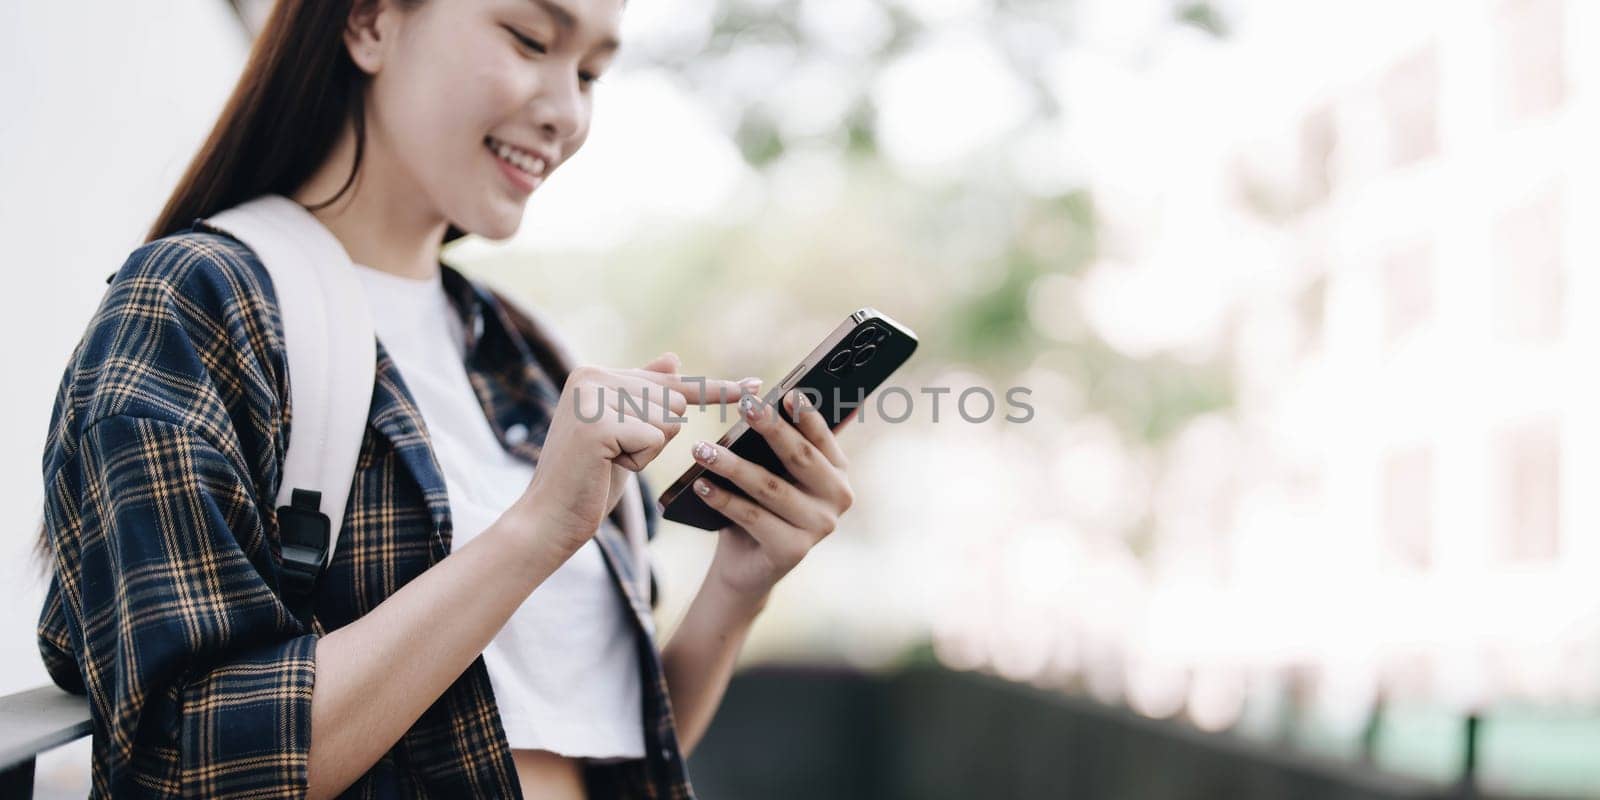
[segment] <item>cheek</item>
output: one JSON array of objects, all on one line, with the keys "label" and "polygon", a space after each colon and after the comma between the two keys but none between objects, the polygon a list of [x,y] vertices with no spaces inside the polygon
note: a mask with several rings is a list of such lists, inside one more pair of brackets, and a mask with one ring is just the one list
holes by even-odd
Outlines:
[{"label": "cheek", "polygon": [[404,68],[384,71],[380,76],[377,91],[384,133],[413,174],[426,181],[439,176],[453,180],[483,153],[481,137],[513,115],[525,89],[517,85],[520,72],[492,42],[474,39],[469,45],[458,42],[421,57],[406,59]]},{"label": "cheek", "polygon": [[499,57],[492,55],[481,56],[474,60],[470,76],[466,79],[479,110],[480,136],[491,129],[513,122],[532,96],[534,88],[533,71],[515,54]]}]

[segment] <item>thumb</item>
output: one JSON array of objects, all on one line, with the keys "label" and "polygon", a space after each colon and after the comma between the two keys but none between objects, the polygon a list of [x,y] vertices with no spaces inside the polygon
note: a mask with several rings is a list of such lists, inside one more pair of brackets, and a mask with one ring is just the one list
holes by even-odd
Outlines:
[{"label": "thumb", "polygon": [[670,351],[666,351],[643,366],[644,369],[669,374],[675,374],[682,363],[676,354]]}]

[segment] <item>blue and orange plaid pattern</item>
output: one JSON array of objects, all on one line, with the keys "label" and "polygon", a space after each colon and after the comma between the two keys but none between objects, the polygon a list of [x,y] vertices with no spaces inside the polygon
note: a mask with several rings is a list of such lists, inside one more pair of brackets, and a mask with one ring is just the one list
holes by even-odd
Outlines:
[{"label": "blue and orange plaid pattern", "polygon": [[[316,638],[357,619],[450,552],[451,526],[445,485],[417,408],[380,341],[371,409],[339,545],[317,591],[312,629],[302,626],[281,600],[275,499],[291,414],[281,322],[268,274],[250,248],[197,220],[189,229],[138,247],[115,275],[60,383],[44,454],[45,527],[54,563],[38,630],[42,658],[57,685],[88,696],[93,713],[93,797],[302,797],[305,793]],[[356,798],[520,797],[520,787],[481,656],[344,796]],[[568,367],[552,361],[517,317],[488,289],[443,264],[444,285],[466,325],[468,372],[492,426],[508,449],[534,463]],[[652,574],[649,602],[638,597],[628,543],[616,515],[596,535],[612,577],[634,611],[647,757],[584,767],[593,798],[694,798],[677,740],[658,648],[643,618],[656,601]],[[655,534],[658,517],[641,477],[649,537]],[[524,424],[528,437],[511,442],[504,432]]]}]

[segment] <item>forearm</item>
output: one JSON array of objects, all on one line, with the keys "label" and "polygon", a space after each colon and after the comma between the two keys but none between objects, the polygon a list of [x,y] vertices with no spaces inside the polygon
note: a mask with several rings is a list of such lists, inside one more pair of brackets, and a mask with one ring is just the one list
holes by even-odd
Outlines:
[{"label": "forearm", "polygon": [[754,597],[735,593],[714,576],[714,571],[704,582],[663,651],[663,667],[675,715],[680,750],[687,757],[708,728],[732,675],[737,658],[755,618],[766,605],[767,593]]},{"label": "forearm", "polygon": [[512,511],[474,539],[408,583],[360,619],[319,639],[316,651],[316,674],[312,702],[312,744],[309,767],[310,798],[331,797],[344,790],[381,758],[481,653],[519,605],[571,555],[557,547],[540,544],[529,518]]}]

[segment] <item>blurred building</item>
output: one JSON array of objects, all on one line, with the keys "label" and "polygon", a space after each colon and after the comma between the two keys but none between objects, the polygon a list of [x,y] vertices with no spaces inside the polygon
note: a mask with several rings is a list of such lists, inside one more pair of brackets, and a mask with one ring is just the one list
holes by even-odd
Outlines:
[{"label": "blurred building", "polygon": [[[1290,572],[1304,589],[1292,607],[1310,635],[1294,656],[1361,672],[1368,686],[1468,707],[1508,697],[1557,703],[1600,697],[1594,536],[1599,503],[1582,487],[1597,476],[1597,385],[1583,367],[1600,351],[1600,333],[1591,321],[1600,299],[1581,266],[1595,259],[1600,238],[1583,220],[1594,212],[1600,184],[1588,143],[1600,131],[1593,80],[1600,70],[1583,45],[1600,34],[1590,4],[1545,0],[1499,0],[1352,12],[1347,28],[1325,27],[1322,34],[1347,45],[1320,62],[1321,78],[1284,97],[1270,128],[1246,131],[1234,154],[1236,193],[1284,237],[1275,244],[1288,277],[1244,298],[1236,354],[1249,437],[1265,450],[1263,479],[1244,483],[1230,556],[1235,586],[1258,602]],[[1283,562],[1255,559],[1250,551],[1289,543]]]},{"label": "blurred building", "polygon": [[[1599,500],[1583,487],[1600,477],[1600,385],[1585,369],[1600,353],[1600,286],[1584,267],[1600,253],[1600,229],[1585,223],[1600,203],[1600,163],[1589,151],[1600,130],[1599,6],[1563,0],[1475,0],[1471,2],[1233,3],[1234,33],[1216,42],[1177,27],[1133,48],[1086,25],[1083,46],[1061,60],[1067,148],[1083,174],[1104,230],[1101,262],[1082,279],[1082,317],[1112,346],[1128,356],[1226,361],[1238,385],[1235,408],[1198,417],[1158,450],[1092,458],[1090,470],[1046,472],[1064,495],[1093,482],[1106,497],[1134,493],[1149,505],[1149,537],[1129,547],[1074,546],[1052,575],[1070,608],[1036,614],[1020,602],[951,615],[934,630],[941,655],[952,666],[986,665],[1035,682],[1073,681],[1155,717],[1182,714],[1198,725],[1284,735],[1354,753],[1376,707],[1429,707],[1450,715],[1531,706],[1551,715],[1590,714],[1600,694]],[[982,630],[992,619],[1024,614],[1037,645]],[[1006,570],[1006,554],[994,555],[995,570],[1026,583],[1041,569]],[[1031,548],[1024,530],[1002,535],[1018,553]],[[1083,453],[1096,443],[1062,435],[1060,445]],[[1080,542],[1083,525],[1060,522]]]}]

